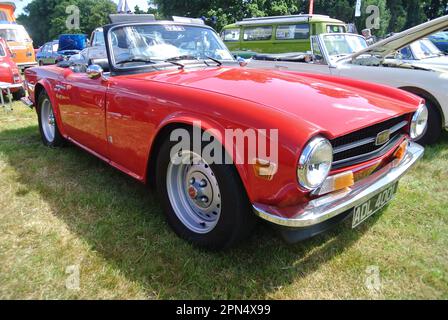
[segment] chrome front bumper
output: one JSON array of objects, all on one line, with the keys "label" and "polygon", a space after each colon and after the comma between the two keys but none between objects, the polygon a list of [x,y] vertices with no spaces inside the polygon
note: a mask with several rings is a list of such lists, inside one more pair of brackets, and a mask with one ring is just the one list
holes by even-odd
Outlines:
[{"label": "chrome front bumper", "polygon": [[314,200],[308,203],[303,207],[297,209],[297,213],[291,218],[287,218],[269,213],[269,206],[257,205],[253,206],[254,211],[259,217],[277,225],[290,228],[306,228],[315,226],[344,213],[362,204],[400,180],[400,178],[424,155],[424,148],[415,143],[410,142],[406,155],[400,162],[394,161],[379,171],[355,184],[353,187],[347,190],[327,195]]}]

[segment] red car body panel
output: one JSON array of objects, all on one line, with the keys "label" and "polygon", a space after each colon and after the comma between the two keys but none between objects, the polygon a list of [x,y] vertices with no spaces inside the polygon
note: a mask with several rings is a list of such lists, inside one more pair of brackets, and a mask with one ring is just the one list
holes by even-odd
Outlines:
[{"label": "red car body panel", "polygon": [[[11,53],[5,40],[0,37],[0,46],[1,46],[0,50],[5,54],[3,55],[0,54],[0,82],[4,82],[14,84],[21,84],[22,80],[18,66],[16,64],[11,57]],[[12,92],[15,92],[20,89],[11,89]]]},{"label": "red car body panel", "polygon": [[[117,76],[93,80],[83,73],[75,73],[69,69],[51,67],[26,69],[26,79],[31,85],[30,97],[36,103],[36,97],[42,88],[46,90],[55,109],[56,120],[63,136],[121,170],[145,183],[149,175],[148,164],[155,139],[164,127],[173,124],[193,124],[199,120],[203,130],[213,129],[225,136],[224,129],[279,129],[279,155],[278,171],[271,181],[263,180],[256,176],[251,164],[236,165],[240,176],[251,202],[267,206],[274,206],[278,215],[287,216],[296,205],[309,201],[311,195],[299,187],[297,180],[297,163],[303,148],[310,139],[319,134],[331,139],[356,131],[391,118],[415,112],[423,100],[406,92],[384,86],[346,79],[325,76],[254,70],[232,67],[200,68],[181,70],[170,70],[147,73]],[[392,155],[388,154],[381,158],[373,160],[367,164],[385,161]],[[363,163],[343,170],[351,169],[356,171],[367,165]],[[233,156],[237,150],[226,150]]]}]

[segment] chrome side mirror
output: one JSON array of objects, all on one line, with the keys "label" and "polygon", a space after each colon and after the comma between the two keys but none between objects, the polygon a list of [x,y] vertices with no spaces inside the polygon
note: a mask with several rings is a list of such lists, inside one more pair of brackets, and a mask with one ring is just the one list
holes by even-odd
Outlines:
[{"label": "chrome side mirror", "polygon": [[86,72],[87,76],[91,79],[99,79],[103,74],[103,69],[98,65],[93,64],[89,66],[88,66],[86,70]]},{"label": "chrome side mirror", "polygon": [[237,61],[241,67],[246,67],[248,64],[248,62],[246,61],[247,60],[241,57],[237,57]]}]

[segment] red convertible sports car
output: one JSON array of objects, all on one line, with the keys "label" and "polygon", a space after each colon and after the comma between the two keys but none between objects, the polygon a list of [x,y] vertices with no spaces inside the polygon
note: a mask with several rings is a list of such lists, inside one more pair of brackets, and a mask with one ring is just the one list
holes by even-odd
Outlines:
[{"label": "red convertible sports car", "polygon": [[37,112],[42,140],[47,147],[60,147],[68,140],[129,175],[156,188],[168,223],[178,235],[198,246],[216,250],[227,248],[241,242],[251,231],[258,216],[276,226],[287,241],[294,242],[316,235],[350,217],[354,228],[385,206],[394,197],[399,180],[423,154],[424,149],[412,141],[422,135],[426,129],[428,113],[423,100],[409,93],[384,86],[347,79],[320,75],[246,69],[237,63],[213,29],[192,20],[135,22],[128,19],[104,27],[107,58],[82,63],[26,69],[26,83],[31,101]]}]

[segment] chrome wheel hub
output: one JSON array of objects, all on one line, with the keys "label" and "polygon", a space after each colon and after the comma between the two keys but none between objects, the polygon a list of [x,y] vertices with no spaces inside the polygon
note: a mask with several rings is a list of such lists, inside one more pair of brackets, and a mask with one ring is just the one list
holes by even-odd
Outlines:
[{"label": "chrome wheel hub", "polygon": [[55,125],[55,121],[53,113],[51,111],[51,114],[49,116],[48,123],[50,126],[54,126]]},{"label": "chrome wheel hub", "polygon": [[184,151],[174,156],[168,167],[167,174],[167,190],[170,201],[175,213],[179,219],[187,228],[196,233],[205,234],[213,230],[216,226],[220,218],[221,212],[221,196],[218,182],[210,166],[198,155],[190,151]]}]

